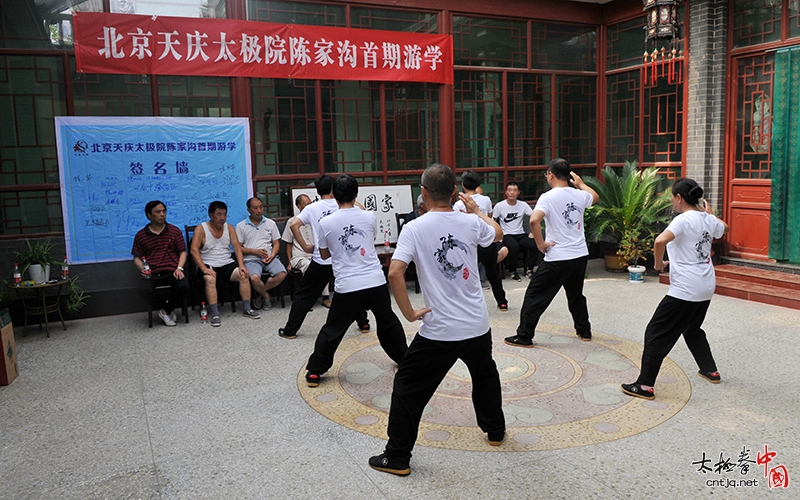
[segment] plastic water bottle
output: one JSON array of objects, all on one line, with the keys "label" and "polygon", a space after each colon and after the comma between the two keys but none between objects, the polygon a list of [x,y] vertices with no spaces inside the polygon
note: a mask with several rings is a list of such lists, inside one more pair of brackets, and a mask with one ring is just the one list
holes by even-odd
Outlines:
[{"label": "plastic water bottle", "polygon": [[383,242],[385,252],[388,252],[390,248],[389,233],[389,229],[384,230],[384,244]]},{"label": "plastic water bottle", "polygon": [[143,255],[142,260],[143,263],[142,268],[142,275],[143,273],[145,279],[150,279],[151,274],[151,270],[149,265],[147,262],[145,257]]},{"label": "plastic water bottle", "polygon": [[69,267],[67,258],[65,255],[61,269],[61,273],[62,279],[67,279],[69,276]]},{"label": "plastic water bottle", "polygon": [[20,271],[17,263],[14,264],[13,280],[14,286],[20,286],[21,282],[21,273]]},{"label": "plastic water bottle", "polygon": [[203,324],[207,323],[208,318],[208,314],[205,302],[201,303],[200,315],[201,323],[204,323]]}]

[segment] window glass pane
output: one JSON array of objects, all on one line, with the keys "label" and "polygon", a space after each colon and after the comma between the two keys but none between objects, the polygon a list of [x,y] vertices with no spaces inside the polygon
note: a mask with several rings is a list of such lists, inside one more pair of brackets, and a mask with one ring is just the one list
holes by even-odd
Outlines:
[{"label": "window glass pane", "polygon": [[18,0],[0,0],[0,48],[72,49],[73,45],[72,12],[102,12],[102,0],[96,0],[68,2],[53,2]]},{"label": "window glass pane", "polygon": [[644,37],[644,27],[645,23],[644,16],[640,16],[631,20],[615,24],[610,25],[606,28],[607,38],[606,48],[607,54],[606,59],[607,69],[610,70],[624,68],[639,65],[643,63],[643,54],[646,48]]},{"label": "window glass pane", "polygon": [[596,163],[596,78],[592,77],[568,76],[558,76],[556,98],[557,105],[556,150],[556,156],[564,158],[573,164],[586,164]]},{"label": "window glass pane", "polygon": [[178,76],[158,76],[160,116],[213,117],[231,117],[230,80],[226,77]]},{"label": "window glass pane", "polygon": [[526,54],[526,45],[527,31],[526,22],[454,16],[453,21],[454,53],[454,64],[459,65],[512,67],[521,68],[527,67]]},{"label": "window glass pane", "polygon": [[315,88],[314,80],[292,80],[252,79],[253,126],[253,139],[255,146],[255,175],[315,174],[319,172]]},{"label": "window glass pane", "polygon": [[677,54],[683,52],[684,42],[684,25],[683,21],[685,14],[684,8],[681,4],[677,10],[676,18],[679,20],[676,39],[670,40],[659,39],[657,45],[652,41],[645,42],[644,35],[645,17],[641,16],[625,22],[610,25],[605,28],[607,37],[606,46],[607,53],[606,58],[607,70],[627,68],[643,64],[643,55],[646,49],[649,53],[656,49],[661,50],[662,46],[668,53],[674,48]]},{"label": "window glass pane", "polygon": [[379,9],[356,7],[351,7],[351,28],[357,28],[387,30],[412,32],[421,33],[437,33],[437,15],[433,13],[428,13],[416,11],[407,11]]},{"label": "window glass pane", "polygon": [[668,83],[668,78],[659,78],[656,86],[648,85],[645,89],[645,107],[642,119],[644,120],[644,136],[642,140],[642,167],[655,163],[663,164],[668,162],[681,164],[682,159],[683,137],[683,84]]},{"label": "window glass pane", "polygon": [[639,160],[639,105],[640,77],[639,70],[607,76],[607,104],[606,119],[607,149],[606,163],[621,164],[626,161]]},{"label": "window glass pane", "polygon": [[[508,173],[509,182],[513,181],[518,184],[520,191],[517,199],[530,203],[535,202],[541,194],[550,189],[543,175],[546,167],[541,168],[512,171]],[[504,194],[497,200],[492,200],[496,202],[505,198]]]},{"label": "window glass pane", "polygon": [[800,0],[789,0],[789,37],[795,37],[800,36]]},{"label": "window glass pane", "polygon": [[156,0],[110,0],[110,8],[112,13],[153,15],[160,16],[170,16],[194,18],[225,18],[225,0],[171,0],[167,2]]},{"label": "window glass pane", "polygon": [[351,81],[323,81],[322,85],[322,143],[325,160],[325,170],[329,172],[367,172],[380,170],[380,139],[373,128],[374,118],[379,112],[378,106],[371,96],[371,87],[369,82]]},{"label": "window glass pane", "polygon": [[255,195],[260,197],[264,203],[264,215],[270,218],[287,217],[293,216],[294,205],[294,201],[291,197],[291,188],[306,187],[314,179],[295,179],[288,177],[279,180],[269,181],[261,181],[255,182]]},{"label": "window glass pane", "polygon": [[0,75],[5,75],[0,81],[0,109],[4,110],[0,122],[0,184],[5,186],[39,184],[58,184],[59,180],[55,142],[54,117],[66,115],[66,103],[64,93],[64,81],[62,57],[40,56],[0,56]]},{"label": "window glass pane", "polygon": [[549,132],[551,128],[551,77],[547,75],[521,74],[512,73],[507,75],[509,120],[508,127],[510,144],[509,145],[508,166],[520,166],[543,165],[550,161],[552,154],[551,137]]},{"label": "window glass pane", "polygon": [[768,179],[771,175],[771,102],[774,68],[774,54],[739,59],[735,63],[737,83],[735,130],[735,156],[734,161],[736,178],[755,179]]},{"label": "window glass pane", "polygon": [[733,0],[733,47],[737,48],[767,42],[781,40],[781,18],[782,2],[770,0]]},{"label": "window glass pane", "polygon": [[[386,116],[387,169],[391,171],[400,170],[420,170],[439,159],[439,132],[438,85],[403,82],[386,82],[385,87]],[[380,127],[379,116],[375,115],[376,136],[380,138]],[[372,109],[379,110],[379,102],[375,102]],[[376,92],[373,98],[379,98]]]},{"label": "window glass pane", "polygon": [[502,165],[502,115],[501,74],[497,73],[471,72],[455,71],[455,136],[457,169],[489,167]]},{"label": "window glass pane", "polygon": [[78,73],[75,69],[75,58],[71,57],[72,75],[73,101],[76,116],[152,116],[152,99],[149,75],[119,75]]},{"label": "window glass pane", "polygon": [[63,221],[61,208],[60,193],[58,189],[41,191],[0,192],[0,211],[2,215],[0,219],[0,235],[15,235],[39,233],[54,233],[63,232]]},{"label": "window glass pane", "polygon": [[342,27],[346,26],[345,10],[343,6],[338,6],[296,2],[279,2],[264,0],[248,0],[247,4],[248,10],[247,19],[252,20],[284,24],[297,24],[321,26],[335,26]]},{"label": "window glass pane", "polygon": [[556,69],[582,71],[596,71],[596,29],[588,27],[551,24],[542,24],[532,23],[532,69]]}]

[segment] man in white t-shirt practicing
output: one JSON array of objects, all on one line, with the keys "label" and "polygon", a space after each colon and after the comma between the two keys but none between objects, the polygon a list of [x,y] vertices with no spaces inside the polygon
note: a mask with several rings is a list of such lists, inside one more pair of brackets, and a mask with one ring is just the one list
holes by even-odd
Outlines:
[{"label": "man in white t-shirt practicing", "polygon": [[523,226],[524,218],[530,216],[533,211],[527,202],[517,200],[520,191],[516,182],[508,182],[506,189],[506,199],[497,203],[493,211],[493,217],[498,221],[503,232],[503,244],[508,250],[507,266],[511,272],[511,280],[521,281],[517,268],[519,247],[529,254],[528,264],[529,270],[535,266],[538,256],[535,243],[525,232]]},{"label": "man in white t-shirt practicing", "polygon": [[[312,260],[307,269],[293,298],[291,310],[285,326],[279,329],[279,336],[291,339],[295,338],[307,314],[333,276],[333,272],[330,258],[325,259],[321,257],[318,245],[314,242],[307,242],[299,229],[304,225],[310,225],[315,239],[320,237],[321,231],[319,224],[320,220],[338,210],[338,205],[332,194],[333,177],[323,174],[315,180],[315,187],[321,199],[305,207],[290,225],[291,230],[298,243],[305,252],[314,254]],[[357,323],[361,332],[369,332],[369,326],[366,311],[362,309],[357,318]]]},{"label": "man in white t-shirt practicing", "polygon": [[[289,219],[286,223],[284,231],[282,235],[282,240],[287,244],[286,251],[288,262],[287,270],[291,271],[295,268],[302,276],[310,264],[314,254],[305,252],[299,244],[299,241],[295,239],[291,229],[291,223],[295,220],[296,216]],[[308,205],[312,203],[310,197],[304,194],[299,194],[294,201],[299,213]],[[306,242],[310,242],[314,241],[312,230],[310,225],[301,225],[300,232]],[[331,304],[329,293],[329,286],[327,283],[322,292],[321,302],[324,307],[329,308]]]},{"label": "man in white t-shirt practicing", "polygon": [[[477,248],[501,239],[502,231],[496,222],[481,211],[473,199],[462,192],[459,196],[468,213],[454,212],[449,203],[456,190],[454,173],[447,165],[435,164],[428,167],[422,175],[421,187],[428,209],[425,215],[406,224],[399,236],[389,271],[389,280],[397,304],[407,321],[421,321],[418,332],[408,348],[395,376],[387,431],[389,439],[384,452],[369,459],[369,465],[377,470],[398,475],[410,475],[410,458],[417,436],[423,410],[441,382],[458,359],[465,363],[470,373],[473,403],[479,428],[488,434],[489,445],[500,446],[505,436],[505,421],[503,412],[500,379],[492,354],[492,340],[487,308],[478,275]],[[405,280],[406,268],[411,261],[416,263],[420,283],[426,307],[414,310],[409,298]]]},{"label": "man in white t-shirt practicing", "polygon": [[400,364],[407,349],[406,339],[403,326],[393,311],[389,291],[380,261],[377,255],[374,242],[377,231],[377,219],[374,213],[356,207],[355,202],[358,191],[358,182],[349,174],[340,174],[333,183],[333,195],[340,209],[320,221],[321,234],[317,238],[320,256],[331,259],[335,278],[335,292],[325,325],[321,329],[316,340],[314,351],[308,360],[306,380],[309,387],[317,387],[321,377],[333,365],[335,353],[347,330],[362,309],[370,309],[376,318],[377,336],[383,349],[395,363]]},{"label": "man in white t-shirt practicing", "polygon": [[[491,286],[493,294],[499,309],[504,312],[508,310],[508,305],[500,276],[497,271],[498,251],[496,243],[491,243],[489,246],[478,246],[478,257],[479,263],[483,264],[485,271],[487,280]],[[462,189],[465,194],[472,197],[481,211],[485,213],[488,217],[492,218],[492,204],[489,197],[478,193],[477,190],[481,183],[481,175],[474,170],[469,169],[462,173]],[[466,208],[463,202],[459,200],[453,206],[454,210],[466,213]]]},{"label": "man in white t-shirt practicing", "polygon": [[[584,211],[599,199],[598,194],[590,187],[586,185],[576,173],[572,172],[568,161],[559,158],[551,161],[545,174],[550,190],[541,195],[534,208],[530,220],[531,231],[539,250],[544,254],[544,259],[532,277],[526,291],[516,335],[505,339],[506,344],[529,348],[533,347],[533,339],[538,321],[559,290],[563,286],[576,333],[583,341],[591,341],[591,329],[586,299],[583,293],[583,288],[588,256],[584,227]],[[542,235],[541,224],[543,218],[546,226],[546,240]]]},{"label": "man in white t-shirt practicing", "polygon": [[[277,286],[286,278],[286,270],[278,257],[280,246],[280,233],[275,222],[263,215],[264,209],[262,201],[257,197],[252,197],[247,202],[248,217],[237,224],[235,230],[241,244],[244,257],[244,263],[248,270],[251,287],[256,293],[252,298],[253,309],[261,309],[270,310],[272,307],[268,290]],[[261,276],[264,272],[269,276],[266,282],[261,282]],[[256,299],[264,298],[262,304],[256,306]]]}]

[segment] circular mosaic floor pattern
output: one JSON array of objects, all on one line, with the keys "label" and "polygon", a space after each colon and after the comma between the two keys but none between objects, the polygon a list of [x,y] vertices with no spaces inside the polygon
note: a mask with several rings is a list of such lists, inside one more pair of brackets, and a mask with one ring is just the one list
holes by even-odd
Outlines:
[{"label": "circular mosaic floor pattern", "polygon": [[[533,350],[507,346],[502,339],[515,333],[516,325],[509,321],[493,321],[494,357],[501,377],[507,436],[503,447],[490,447],[476,423],[471,400],[471,380],[466,366],[459,360],[453,367],[424,411],[417,444],[451,449],[485,451],[523,451],[546,450],[588,445],[619,439],[643,432],[666,421],[684,407],[691,395],[691,386],[685,373],[668,358],[664,361],[656,386],[657,399],[650,402],[622,394],[619,383],[633,381],[638,375],[642,344],[594,331],[592,342],[581,342],[571,327],[549,324],[539,324]],[[381,349],[374,333],[347,337],[341,344],[333,366],[316,388],[306,387],[304,368],[298,375],[298,387],[304,399],[317,411],[335,422],[360,432],[385,439],[393,377],[393,363]]]}]

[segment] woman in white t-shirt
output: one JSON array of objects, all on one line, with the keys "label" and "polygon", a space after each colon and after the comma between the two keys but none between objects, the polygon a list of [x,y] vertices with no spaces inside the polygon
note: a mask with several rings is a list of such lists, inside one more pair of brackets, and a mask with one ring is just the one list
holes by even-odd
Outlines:
[{"label": "woman in white t-shirt", "polygon": [[[716,286],[715,274],[711,259],[711,239],[722,237],[728,230],[728,226],[714,215],[710,205],[702,198],[703,190],[694,180],[683,178],[676,181],[672,189],[672,206],[679,214],[656,239],[654,247],[655,269],[660,270],[670,264],[670,287],[666,295],[657,308],[646,329],[640,376],[634,384],[622,384],[623,393],[650,400],[655,397],[653,386],[663,361],[682,334],[699,367],[699,375],[716,384],[721,380],[704,331],[701,327]],[[663,260],[665,248],[670,261]]]}]

